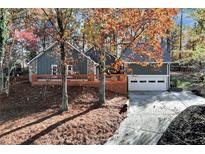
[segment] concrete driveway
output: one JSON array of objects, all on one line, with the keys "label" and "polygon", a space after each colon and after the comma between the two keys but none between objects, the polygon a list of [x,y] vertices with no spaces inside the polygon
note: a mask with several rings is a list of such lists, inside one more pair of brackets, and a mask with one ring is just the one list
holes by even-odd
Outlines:
[{"label": "concrete driveway", "polygon": [[126,144],[133,145],[156,144],[172,120],[182,111],[188,107],[192,105],[205,104],[205,99],[194,95],[190,92],[184,91],[182,92],[133,92],[129,93],[130,102],[130,106],[128,110],[127,118],[123,121],[113,137],[108,140],[107,145]]}]

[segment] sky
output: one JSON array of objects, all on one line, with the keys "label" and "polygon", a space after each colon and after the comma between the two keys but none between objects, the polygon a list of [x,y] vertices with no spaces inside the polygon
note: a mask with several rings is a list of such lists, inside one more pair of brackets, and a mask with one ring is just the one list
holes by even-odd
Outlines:
[{"label": "sky", "polygon": [[[195,21],[191,18],[189,14],[195,11],[197,9],[183,9],[184,13],[183,16],[184,14],[183,19],[183,25],[189,26],[193,27],[191,26],[194,26]],[[181,13],[179,12],[176,19],[175,20],[178,25],[180,24],[180,17]]]}]

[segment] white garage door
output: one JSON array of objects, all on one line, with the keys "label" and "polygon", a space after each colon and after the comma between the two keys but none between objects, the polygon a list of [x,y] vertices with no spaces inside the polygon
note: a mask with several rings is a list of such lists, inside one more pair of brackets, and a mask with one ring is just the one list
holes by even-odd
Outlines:
[{"label": "white garage door", "polygon": [[168,77],[165,75],[128,75],[128,90],[131,91],[162,91],[167,90],[168,86]]}]

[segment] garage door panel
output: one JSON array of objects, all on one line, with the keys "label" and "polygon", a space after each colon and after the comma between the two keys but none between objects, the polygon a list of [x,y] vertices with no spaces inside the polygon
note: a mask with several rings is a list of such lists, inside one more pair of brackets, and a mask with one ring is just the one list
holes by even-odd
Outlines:
[{"label": "garage door panel", "polygon": [[128,76],[128,90],[131,91],[156,91],[156,90],[160,91],[167,90],[167,76],[139,76],[132,75]]}]

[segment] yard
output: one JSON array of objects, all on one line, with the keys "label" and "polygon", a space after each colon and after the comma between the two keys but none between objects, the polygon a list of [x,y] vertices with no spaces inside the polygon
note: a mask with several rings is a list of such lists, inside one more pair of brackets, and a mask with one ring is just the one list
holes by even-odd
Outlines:
[{"label": "yard", "polygon": [[[205,43],[204,23],[205,9],[190,10],[186,9],[169,8],[165,9],[160,8],[140,9],[98,8],[92,9],[58,8],[8,9],[3,7],[0,11],[1,16],[0,21],[0,108],[0,144],[78,144],[84,145],[97,144],[182,144],[187,140],[186,144],[205,144],[203,133],[204,122],[205,86],[205,63]],[[28,72],[26,79],[14,79],[23,75],[22,68]],[[183,23],[186,16],[190,17],[194,26],[189,23]],[[200,139],[196,138],[195,130],[200,135]],[[131,106],[127,106],[127,95]],[[180,137],[180,142],[175,139]],[[173,134],[173,130],[178,132]]]},{"label": "yard", "polygon": [[201,90],[203,87],[205,83],[205,80],[203,74],[198,72],[172,72],[171,75],[171,87],[173,84],[179,88],[182,88],[184,90],[192,90],[196,89]]},{"label": "yard", "polygon": [[204,125],[205,121],[204,116],[204,109],[205,99],[201,97],[197,96],[192,93],[187,91],[177,92],[157,92],[129,92],[130,106],[128,111],[127,118],[121,123],[119,128],[115,135],[111,138],[110,138],[106,144],[111,145],[121,144],[126,145],[140,145],[173,144],[184,144],[185,141],[187,145],[188,144],[205,144],[204,133]]},{"label": "yard", "polygon": [[[185,72],[172,72],[171,77],[171,85],[173,86],[175,81],[177,88],[174,88],[167,92],[152,92],[148,91],[140,92],[129,92],[130,104],[127,117],[120,125],[118,130],[113,137],[108,140],[107,144],[115,145],[116,144],[126,144],[124,145],[135,144],[141,145],[154,144],[167,145],[172,144],[176,145],[181,144],[205,144],[204,133],[204,125],[205,121],[204,114],[205,100],[203,97],[205,96],[203,92],[201,98],[190,91],[197,90],[202,93],[204,85],[203,75],[199,73]],[[181,88],[180,92],[175,90]]]},{"label": "yard", "polygon": [[126,113],[119,113],[122,105],[126,103],[127,99],[125,96],[106,91],[107,100],[104,106],[99,108],[96,104],[98,97],[97,89],[93,88],[73,87],[68,89],[69,95],[69,111],[59,114],[58,111],[61,101],[61,86],[51,86],[31,87],[28,81],[20,81],[11,87],[11,95],[7,97],[3,95],[0,96],[0,144],[103,144],[112,136],[119,126],[120,122],[126,117]]},{"label": "yard", "polygon": [[205,124],[205,108],[204,104],[202,105],[194,105],[189,107],[185,110],[180,113],[171,123],[158,142],[159,145],[168,145],[166,144],[173,145],[204,145],[205,143],[205,128],[204,130]]}]

